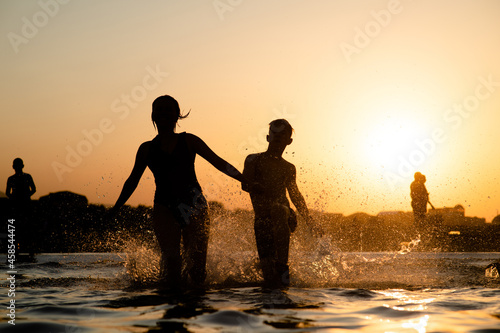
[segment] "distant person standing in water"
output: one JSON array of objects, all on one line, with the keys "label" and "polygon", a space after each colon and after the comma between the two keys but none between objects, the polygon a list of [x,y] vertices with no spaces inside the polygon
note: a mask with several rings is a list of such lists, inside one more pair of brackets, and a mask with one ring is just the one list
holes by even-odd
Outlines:
[{"label": "distant person standing in water", "polygon": [[271,287],[280,287],[289,285],[289,270],[288,261],[290,236],[297,226],[297,218],[295,213],[291,208],[286,195],[287,191],[294,205],[308,224],[313,224],[305,201],[296,184],[296,167],[282,158],[282,154],[287,146],[292,143],[292,137],[293,128],[286,119],[278,119],[271,122],[269,132],[267,136],[268,148],[266,152],[249,155],[245,161],[243,174],[253,186],[242,184],[243,190],[249,192],[255,215],[254,227],[256,242],[265,284]]},{"label": "distant person standing in water", "polygon": [[16,158],[13,162],[13,169],[15,170],[15,174],[9,177],[7,183],[6,194],[8,198],[12,200],[13,204],[18,205],[24,205],[30,201],[33,194],[36,193],[36,188],[33,179],[31,175],[23,172],[24,164],[22,158]]},{"label": "distant person standing in water", "polygon": [[11,204],[11,208],[15,218],[17,227],[16,231],[21,245],[20,251],[28,252],[32,259],[34,256],[35,238],[32,220],[31,196],[36,192],[36,188],[33,179],[31,175],[23,172],[24,164],[23,160],[20,158],[13,159],[13,169],[15,170],[15,174],[9,177],[7,181],[6,194]]},{"label": "distant person standing in water", "polygon": [[414,216],[414,223],[416,227],[418,232],[422,232],[425,230],[426,224],[427,203],[429,202],[429,194],[427,190],[425,185],[426,177],[419,172],[414,173],[414,181],[410,184],[411,205],[413,210]]},{"label": "distant person standing in water", "polygon": [[[185,267],[191,284],[196,287],[202,286],[206,276],[206,264],[210,222],[208,211],[208,205],[196,176],[194,164],[196,155],[200,155],[220,171],[241,182],[243,178],[242,174],[231,165],[217,155],[206,145],[204,141],[195,135],[184,132],[177,134],[175,130],[179,119],[187,118],[188,114],[182,116],[178,103],[173,97],[165,95],[157,98],[152,105],[152,118],[153,124],[158,131],[158,135],[151,141],[144,142],[138,149],[134,166],[130,175],[125,182],[120,195],[111,211],[112,216],[123,206],[135,190],[146,168],[149,167],[155,178],[156,188],[153,215],[153,227],[161,249],[161,276],[166,288],[179,288],[181,284],[181,270]],[[181,256],[181,238],[183,247],[183,256]],[[188,281],[182,276],[182,281]]]}]

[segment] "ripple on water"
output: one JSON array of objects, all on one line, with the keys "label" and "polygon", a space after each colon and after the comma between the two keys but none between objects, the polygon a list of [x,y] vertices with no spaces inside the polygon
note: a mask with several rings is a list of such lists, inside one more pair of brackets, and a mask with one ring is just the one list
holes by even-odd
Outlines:
[{"label": "ripple on water", "polygon": [[234,326],[238,326],[251,327],[262,323],[262,319],[256,316],[239,311],[231,310],[224,310],[209,314],[205,314],[199,317],[198,322],[207,324],[211,325]]},{"label": "ripple on water", "polygon": [[364,298],[373,298],[379,296],[376,292],[364,289],[342,289],[339,294],[341,296],[347,297]]},{"label": "ripple on water", "polygon": [[108,310],[87,307],[77,306],[53,306],[49,305],[28,309],[22,312],[22,317],[37,317],[45,319],[53,319],[57,320],[63,318],[70,318],[76,320],[92,319],[98,317],[103,317],[116,316],[116,313]]},{"label": "ripple on water", "polygon": [[361,314],[366,314],[375,315],[379,317],[391,319],[400,318],[408,318],[419,317],[425,314],[420,311],[410,311],[400,310],[392,308],[385,306],[378,306],[374,307],[357,312]]}]

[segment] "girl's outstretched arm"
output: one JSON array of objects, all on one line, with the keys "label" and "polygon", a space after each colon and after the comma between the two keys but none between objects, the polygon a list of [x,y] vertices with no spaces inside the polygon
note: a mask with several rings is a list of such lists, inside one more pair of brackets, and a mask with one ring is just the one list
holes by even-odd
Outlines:
[{"label": "girl's outstretched arm", "polygon": [[127,179],[124,184],[121,192],[114,206],[111,211],[112,214],[116,213],[126,202],[134,192],[147,166],[147,154],[148,156],[150,142],[144,142],[139,148],[136,157],[135,163],[131,173]]},{"label": "girl's outstretched arm", "polygon": [[188,141],[191,147],[196,154],[198,154],[220,171],[236,180],[237,180],[243,183],[247,183],[246,182],[242,174],[234,167],[226,161],[213,152],[203,140],[196,136],[192,134],[188,134]]}]

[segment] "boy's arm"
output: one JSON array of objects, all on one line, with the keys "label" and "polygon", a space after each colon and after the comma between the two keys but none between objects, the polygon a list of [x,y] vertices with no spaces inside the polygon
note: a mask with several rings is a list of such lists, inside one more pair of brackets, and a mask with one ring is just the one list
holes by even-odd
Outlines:
[{"label": "boy's arm", "polygon": [[292,177],[287,187],[290,198],[292,202],[299,212],[302,217],[303,217],[310,228],[313,235],[318,236],[323,236],[323,232],[321,228],[313,221],[311,217],[306,203],[296,183],[296,170],[294,166],[293,168]]},{"label": "boy's arm", "polygon": [[290,179],[287,185],[287,189],[290,196],[292,202],[299,212],[303,218],[305,218],[308,223],[311,219],[307,205],[296,183],[296,170],[294,165],[291,169],[291,174]]}]

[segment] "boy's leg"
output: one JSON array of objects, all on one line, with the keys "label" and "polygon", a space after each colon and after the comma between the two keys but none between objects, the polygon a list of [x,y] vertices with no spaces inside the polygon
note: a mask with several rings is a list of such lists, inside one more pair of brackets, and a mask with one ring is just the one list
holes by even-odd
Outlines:
[{"label": "boy's leg", "polygon": [[255,221],[254,227],[256,242],[260,263],[264,279],[267,285],[271,283],[275,280],[276,273],[274,264],[276,255],[276,249],[274,243],[274,233],[272,229],[272,221],[268,218],[256,218]]},{"label": "boy's leg", "polygon": [[166,287],[175,287],[179,285],[181,278],[181,267],[180,246],[181,230],[179,225],[175,218],[167,207],[163,205],[155,203],[153,213],[153,226],[161,251],[161,257],[160,277],[167,283]]},{"label": "boy's leg", "polygon": [[273,205],[271,213],[273,223],[274,239],[276,247],[275,269],[276,271],[278,282],[283,285],[289,285],[290,281],[288,263],[289,251],[290,231],[288,221],[290,213],[289,207],[282,205]]}]

